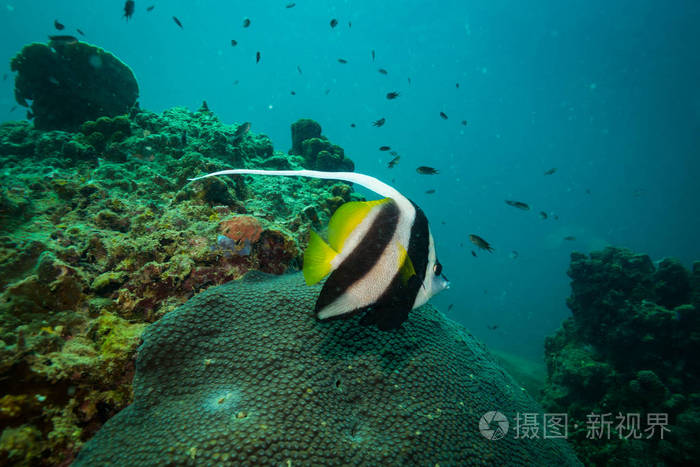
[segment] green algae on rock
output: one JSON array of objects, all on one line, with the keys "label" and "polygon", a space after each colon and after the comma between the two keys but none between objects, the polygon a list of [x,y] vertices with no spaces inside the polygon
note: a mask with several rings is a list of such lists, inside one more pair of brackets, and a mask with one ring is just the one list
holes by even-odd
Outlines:
[{"label": "green algae on rock", "polygon": [[27,100],[31,100],[31,110],[36,128],[43,129],[77,130],[83,122],[105,116],[111,117],[128,113],[138,98],[138,85],[130,68],[110,53],[100,48],[78,41],[52,41],[48,45],[37,43],[26,45],[11,61],[11,70],[17,72],[15,80],[15,99],[20,105],[28,106]]},{"label": "green algae on rock", "polygon": [[486,349],[462,328],[429,306],[421,307],[398,332],[384,332],[358,324],[359,317],[329,322],[317,322],[312,311],[320,286],[307,287],[300,273],[273,278],[253,271],[240,280],[206,290],[147,329],[138,355],[134,403],[112,418],[80,452],[74,465],[184,465],[204,463],[223,465],[463,465],[470,463],[529,465],[580,465],[564,440],[517,438],[511,434],[495,442],[479,434],[479,417],[496,408],[512,418],[518,412],[541,412],[535,402],[496,364]]},{"label": "green algae on rock", "polygon": [[[69,460],[107,419],[130,403],[134,356],[144,324],[155,321],[202,290],[238,278],[251,269],[280,274],[298,268],[310,228],[322,230],[339,204],[358,198],[349,185],[336,182],[289,180],[263,181],[245,177],[223,178],[207,183],[187,183],[187,179],[206,171],[235,167],[261,167],[267,160],[294,169],[303,168],[303,157],[274,151],[267,136],[249,132],[236,139],[238,124],[222,124],[211,111],[190,112],[180,107],[157,114],[134,108],[128,116],[104,117],[85,122],[76,133],[35,129],[29,122],[0,123],[0,255],[0,378],[13,383],[4,387],[7,398],[0,401],[0,429],[6,442],[0,444],[0,461],[55,464]],[[234,223],[242,214],[254,218],[262,230],[244,256],[218,245],[222,224]]]},{"label": "green algae on rock", "polygon": [[[556,334],[546,339],[545,350],[549,377],[542,403],[549,412],[568,412],[570,425],[578,424],[578,429],[570,430],[570,438],[580,458],[587,464],[604,464],[624,461],[628,465],[690,465],[700,459],[700,446],[695,442],[700,414],[700,363],[696,357],[700,351],[700,262],[695,263],[690,273],[677,260],[665,259],[655,266],[648,256],[617,248],[608,248],[587,256],[573,252],[568,273],[572,280],[572,293],[567,302],[573,314]],[[610,439],[588,439],[587,434],[587,414],[640,414],[643,426],[649,413],[664,413],[668,415],[668,429],[663,438],[657,433],[652,439],[626,439],[613,432]]]}]

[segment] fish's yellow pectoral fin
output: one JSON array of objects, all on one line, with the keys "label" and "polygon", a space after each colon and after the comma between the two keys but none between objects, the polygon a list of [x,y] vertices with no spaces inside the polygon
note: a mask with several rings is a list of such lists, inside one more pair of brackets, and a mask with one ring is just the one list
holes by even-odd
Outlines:
[{"label": "fish's yellow pectoral fin", "polygon": [[331,272],[331,262],[337,254],[319,235],[311,231],[308,245],[304,253],[303,268],[303,274],[307,285],[312,285],[318,282]]},{"label": "fish's yellow pectoral fin", "polygon": [[335,212],[330,220],[328,228],[329,245],[338,252],[342,251],[343,246],[345,241],[353,230],[358,226],[367,215],[371,209],[379,205],[390,201],[389,197],[376,201],[362,202],[356,201],[348,202],[340,206]]},{"label": "fish's yellow pectoral fin", "polygon": [[399,265],[399,271],[401,279],[404,285],[408,283],[409,279],[416,274],[414,267],[410,258],[407,253],[405,247],[399,243],[398,245],[399,251],[398,261]]}]

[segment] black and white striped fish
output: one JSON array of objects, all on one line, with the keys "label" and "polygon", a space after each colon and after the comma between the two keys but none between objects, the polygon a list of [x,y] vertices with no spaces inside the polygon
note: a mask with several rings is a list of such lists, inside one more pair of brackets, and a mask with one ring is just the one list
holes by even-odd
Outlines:
[{"label": "black and white striped fish", "polygon": [[313,231],[304,255],[303,273],[308,285],[315,284],[329,274],[315,305],[315,312],[321,320],[348,316],[360,312],[366,312],[361,321],[364,324],[375,324],[383,330],[398,328],[407,319],[409,312],[425,303],[435,294],[449,287],[449,283],[442,273],[442,266],[437,259],[433,237],[430,231],[427,218],[421,209],[395,189],[375,178],[354,172],[326,172],[307,170],[287,170],[275,171],[240,169],[233,169],[211,173],[190,180],[222,175],[249,175],[294,176],[341,180],[361,185],[386,198],[377,201],[344,203],[332,216],[328,229],[329,244]]}]

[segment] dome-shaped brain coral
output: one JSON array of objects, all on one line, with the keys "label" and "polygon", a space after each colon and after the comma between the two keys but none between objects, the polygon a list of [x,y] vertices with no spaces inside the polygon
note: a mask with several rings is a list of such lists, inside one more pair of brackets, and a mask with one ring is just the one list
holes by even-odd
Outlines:
[{"label": "dome-shaped brain coral", "polygon": [[516,413],[542,413],[538,407],[513,380],[498,367],[486,349],[467,332],[428,306],[415,311],[402,329],[391,333],[359,325],[358,318],[327,322],[316,321],[311,310],[321,286],[307,287],[300,273],[272,279],[261,273],[249,273],[243,279],[210,289],[198,295],[147,329],[137,360],[134,403],[108,421],[79,454],[74,465],[468,465],[579,465],[567,444],[561,440],[515,438],[512,431],[496,442],[479,434],[479,418],[488,411],[499,410],[512,420]]},{"label": "dome-shaped brain coral", "polygon": [[131,69],[110,53],[97,47],[75,40],[63,38],[59,40],[51,40],[48,45],[37,43],[27,45],[11,61],[11,69],[18,73],[15,79],[15,97],[18,103],[24,106],[28,106],[27,100],[31,100],[31,107],[36,128],[48,130],[57,129],[71,131],[77,130],[83,122],[97,119],[102,116],[114,116],[126,113],[135,103],[138,97],[138,85]]}]

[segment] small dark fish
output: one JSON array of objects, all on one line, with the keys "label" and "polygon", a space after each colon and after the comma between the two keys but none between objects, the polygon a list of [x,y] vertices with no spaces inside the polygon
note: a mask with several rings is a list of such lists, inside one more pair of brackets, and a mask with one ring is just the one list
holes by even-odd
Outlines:
[{"label": "small dark fish", "polygon": [[337,26],[338,22],[338,20],[334,18],[330,22],[330,26],[331,28],[335,28]]},{"label": "small dark fish", "polygon": [[439,173],[439,171],[434,168],[426,166],[419,166],[416,170],[419,174],[430,175],[434,175]]},{"label": "small dark fish", "polygon": [[184,29],[182,24],[178,18],[174,16],[172,18],[177,25],[178,26]]},{"label": "small dark fish", "polygon": [[240,84],[239,83],[239,80],[237,79],[235,80],[234,80],[233,84],[236,85]]},{"label": "small dark fish", "polygon": [[396,155],[388,164],[387,167],[391,169],[397,165],[400,159],[400,156]]},{"label": "small dark fish", "polygon": [[297,70],[300,75],[302,74],[302,70],[301,70],[300,66],[297,65]]},{"label": "small dark fish", "polygon": [[153,10],[155,7],[155,5],[151,5],[147,7],[146,11],[149,12],[153,11]]},{"label": "small dark fish", "polygon": [[548,217],[547,213],[543,211],[540,211],[540,217],[544,220],[546,220]]},{"label": "small dark fish", "polygon": [[135,8],[135,1],[131,0],[127,0],[124,5],[124,17],[125,17],[127,21],[132,18]]},{"label": "small dark fish", "polygon": [[4,81],[8,78],[8,74],[6,73],[4,74],[3,75],[3,81]]},{"label": "small dark fish", "polygon": [[350,124],[351,128],[356,128],[356,124],[354,123],[352,123]]},{"label": "small dark fish", "polygon": [[456,88],[459,88],[460,86],[459,82],[456,83]]},{"label": "small dark fish", "polygon": [[567,236],[563,238],[563,240],[570,241],[575,241],[576,239],[576,237],[574,236]]},{"label": "small dark fish", "polygon": [[510,254],[509,256],[511,259],[515,259],[518,258],[519,254],[517,251],[513,250]]},{"label": "small dark fish", "polygon": [[386,119],[384,118],[380,118],[372,123],[372,125],[376,127],[380,127],[384,125],[386,121]]},{"label": "small dark fish", "polygon": [[440,112],[440,117],[445,120],[449,119],[448,118],[448,117],[444,112]]},{"label": "small dark fish", "polygon": [[80,29],[76,29],[76,30],[81,36],[85,36],[84,32]]},{"label": "small dark fish", "polygon": [[378,69],[378,71],[380,74],[387,75],[388,73],[388,71],[382,68]]},{"label": "small dark fish", "polygon": [[284,7],[288,9],[295,7],[294,6],[297,4],[293,3],[289,3]]},{"label": "small dark fish", "polygon": [[296,95],[296,92],[292,90],[291,93],[291,95]]},{"label": "small dark fish", "polygon": [[65,26],[57,20],[54,20],[54,23],[55,29],[60,30],[66,29],[65,28]]},{"label": "small dark fish", "polygon": [[231,45],[235,47],[236,45],[237,47],[238,42],[234,39],[231,40]]},{"label": "small dark fish", "polygon": [[352,26],[352,22],[350,21],[348,21],[348,27],[351,28]]},{"label": "small dark fish", "polygon": [[434,189],[430,189],[425,191],[426,194],[433,194],[437,191]]},{"label": "small dark fish", "polygon": [[391,149],[390,146],[380,146],[379,149],[381,151],[389,151]]},{"label": "small dark fish", "polygon": [[392,100],[398,97],[399,97],[400,93],[398,92],[390,92],[386,94],[386,97],[388,100]]},{"label": "small dark fish", "polygon": [[585,191],[585,193],[589,195],[591,194],[591,190],[587,188]]},{"label": "small dark fish", "polygon": [[258,51],[256,53],[256,64],[260,62],[261,58],[261,53],[262,52]]},{"label": "small dark fish", "polygon": [[242,26],[245,28],[249,27],[251,23],[251,20],[248,18],[244,18]]},{"label": "small dark fish", "polygon": [[53,35],[49,36],[50,41],[59,43],[63,45],[73,44],[78,42],[78,39],[76,37],[68,35]]},{"label": "small dark fish", "polygon": [[473,234],[470,234],[469,237],[470,241],[474,244],[479,248],[493,253],[493,249],[491,245],[485,240],[477,235]]},{"label": "small dark fish", "polygon": [[454,304],[449,304],[447,310],[448,312],[453,308]]},{"label": "small dark fish", "polygon": [[346,64],[348,63],[347,60],[346,60],[342,58],[338,58],[338,62],[342,64]]},{"label": "small dark fish", "polygon": [[398,155],[397,151],[393,150],[391,152],[390,150],[390,154],[393,156],[397,156]]},{"label": "small dark fish", "polygon": [[326,89],[324,92],[325,95],[328,95],[331,91],[331,89]]},{"label": "small dark fish", "polygon": [[409,77],[407,79],[409,87],[411,84],[411,78]]},{"label": "small dark fish", "polygon": [[250,122],[246,122],[242,124],[241,124],[237,127],[235,132],[234,135],[234,141],[239,141],[247,134],[251,127],[251,123]]},{"label": "small dark fish", "polygon": [[522,202],[511,200],[505,200],[505,203],[509,205],[518,209],[525,210],[530,210],[530,208],[528,204]]},{"label": "small dark fish", "polygon": [[559,220],[559,216],[556,214],[554,214],[553,217],[554,220]]},{"label": "small dark fish", "polygon": [[13,106],[10,110],[10,112],[14,112],[17,108],[17,105]]},{"label": "small dark fish", "polygon": [[499,325],[495,324],[493,325],[487,325],[487,328],[490,330],[495,330],[499,328]]},{"label": "small dark fish", "polygon": [[550,175],[554,174],[557,170],[556,166],[555,168],[553,168],[549,169],[544,172],[544,175]]},{"label": "small dark fish", "polygon": [[471,253],[473,257],[477,257],[477,255],[475,251],[473,250],[471,250]]},{"label": "small dark fish", "polygon": [[467,120],[462,120],[461,123],[463,126],[467,126]]},{"label": "small dark fish", "polygon": [[375,59],[375,51],[373,48],[371,51],[372,61],[376,60]]}]

